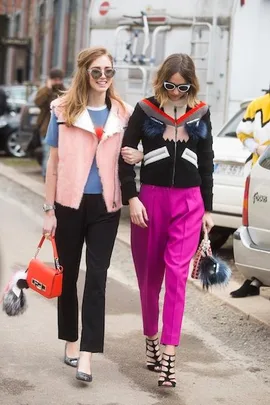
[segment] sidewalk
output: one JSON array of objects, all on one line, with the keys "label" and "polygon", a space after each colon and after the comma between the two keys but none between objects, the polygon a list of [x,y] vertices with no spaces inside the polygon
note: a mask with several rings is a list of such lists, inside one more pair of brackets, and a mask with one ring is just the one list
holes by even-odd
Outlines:
[{"label": "sidewalk", "polygon": [[[252,318],[270,327],[270,304],[269,300],[264,298],[261,296],[251,297],[247,297],[243,299],[234,299],[230,297],[230,291],[234,290],[240,287],[240,285],[237,281],[231,280],[229,286],[222,288],[213,288],[208,294],[212,294],[226,304],[243,313],[246,319]],[[32,178],[28,175],[21,173],[14,168],[1,163],[0,164],[0,174],[24,187],[34,193],[42,197],[44,196],[44,185],[42,182]],[[130,244],[130,228],[127,221],[121,221],[118,232],[117,238],[121,241],[129,246]],[[199,290],[201,288],[200,282],[189,277],[189,282],[196,286]]]}]

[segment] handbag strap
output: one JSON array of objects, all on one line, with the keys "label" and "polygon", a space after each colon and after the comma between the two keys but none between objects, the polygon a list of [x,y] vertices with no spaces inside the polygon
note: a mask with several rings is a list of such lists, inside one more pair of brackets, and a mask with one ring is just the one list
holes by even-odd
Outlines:
[{"label": "handbag strap", "polygon": [[212,252],[210,239],[209,238],[208,233],[205,229],[204,232],[204,236],[200,244],[194,257],[193,266],[193,268],[191,274],[191,278],[196,279],[200,278],[199,277],[200,265],[202,258],[208,256],[212,256]]},{"label": "handbag strap", "polygon": [[52,245],[55,267],[59,272],[61,272],[63,271],[63,267],[59,264],[59,261],[57,249],[54,237],[50,236],[48,238],[43,235],[42,235],[41,239],[38,245],[34,258],[38,258],[37,257],[42,246],[45,240],[46,239],[50,240]]},{"label": "handbag strap", "polygon": [[207,256],[212,255],[211,244],[208,233],[205,229],[204,231],[204,236],[201,243],[201,250],[204,256]]}]

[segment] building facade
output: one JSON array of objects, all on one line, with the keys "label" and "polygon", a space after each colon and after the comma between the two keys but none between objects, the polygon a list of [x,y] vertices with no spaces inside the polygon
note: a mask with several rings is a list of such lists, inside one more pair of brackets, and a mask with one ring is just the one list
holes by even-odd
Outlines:
[{"label": "building facade", "polygon": [[6,32],[0,32],[0,36],[5,35],[4,45],[0,48],[0,53],[2,49],[2,58],[5,62],[2,67],[2,77],[0,76],[0,83],[10,84],[27,82],[36,83],[41,83],[45,81],[51,68],[56,67],[63,69],[66,77],[70,78],[75,67],[77,53],[82,49],[87,46],[88,13],[90,0],[10,0],[5,2],[1,1],[0,18],[6,21]]}]

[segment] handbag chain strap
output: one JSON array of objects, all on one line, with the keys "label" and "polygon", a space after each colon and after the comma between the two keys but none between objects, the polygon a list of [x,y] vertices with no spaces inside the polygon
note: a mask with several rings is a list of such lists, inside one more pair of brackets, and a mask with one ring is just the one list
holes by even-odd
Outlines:
[{"label": "handbag chain strap", "polygon": [[54,258],[55,268],[60,272],[64,271],[63,270],[63,267],[60,265],[58,255],[57,249],[54,237],[50,236],[47,239],[43,234],[39,243],[35,254],[34,257],[36,259],[43,244],[45,240],[46,239],[50,240],[53,248],[53,252]]},{"label": "handbag chain strap", "polygon": [[203,256],[207,256],[212,255],[211,244],[207,231],[204,231],[204,237],[201,243],[201,251],[203,255]]}]

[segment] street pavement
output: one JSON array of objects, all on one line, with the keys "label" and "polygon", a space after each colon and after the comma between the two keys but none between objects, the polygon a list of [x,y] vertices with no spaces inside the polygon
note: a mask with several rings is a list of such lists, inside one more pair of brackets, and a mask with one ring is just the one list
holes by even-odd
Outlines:
[{"label": "street pavement", "polygon": [[[87,387],[75,381],[75,370],[63,363],[63,342],[57,340],[56,319],[56,301],[46,299],[31,291],[27,290],[28,310],[22,315],[12,319],[0,311],[0,404],[7,405],[125,405],[232,405],[270,405],[270,366],[269,362],[270,348],[269,342],[270,336],[269,327],[246,316],[212,294],[205,293],[189,282],[182,340],[177,357],[177,386],[175,390],[157,388],[157,375],[148,371],[144,365],[144,341],[141,331],[140,307],[136,282],[128,242],[128,226],[123,218],[114,250],[108,281],[105,354],[93,356],[93,382]],[[0,175],[0,211],[2,263],[1,273],[2,287],[8,281],[12,269],[26,266],[33,254],[40,237],[42,225],[41,207],[42,197]],[[41,251],[40,256],[45,262],[51,262],[53,256],[48,242]],[[85,264],[83,260],[77,289],[81,300],[85,271]]]}]

